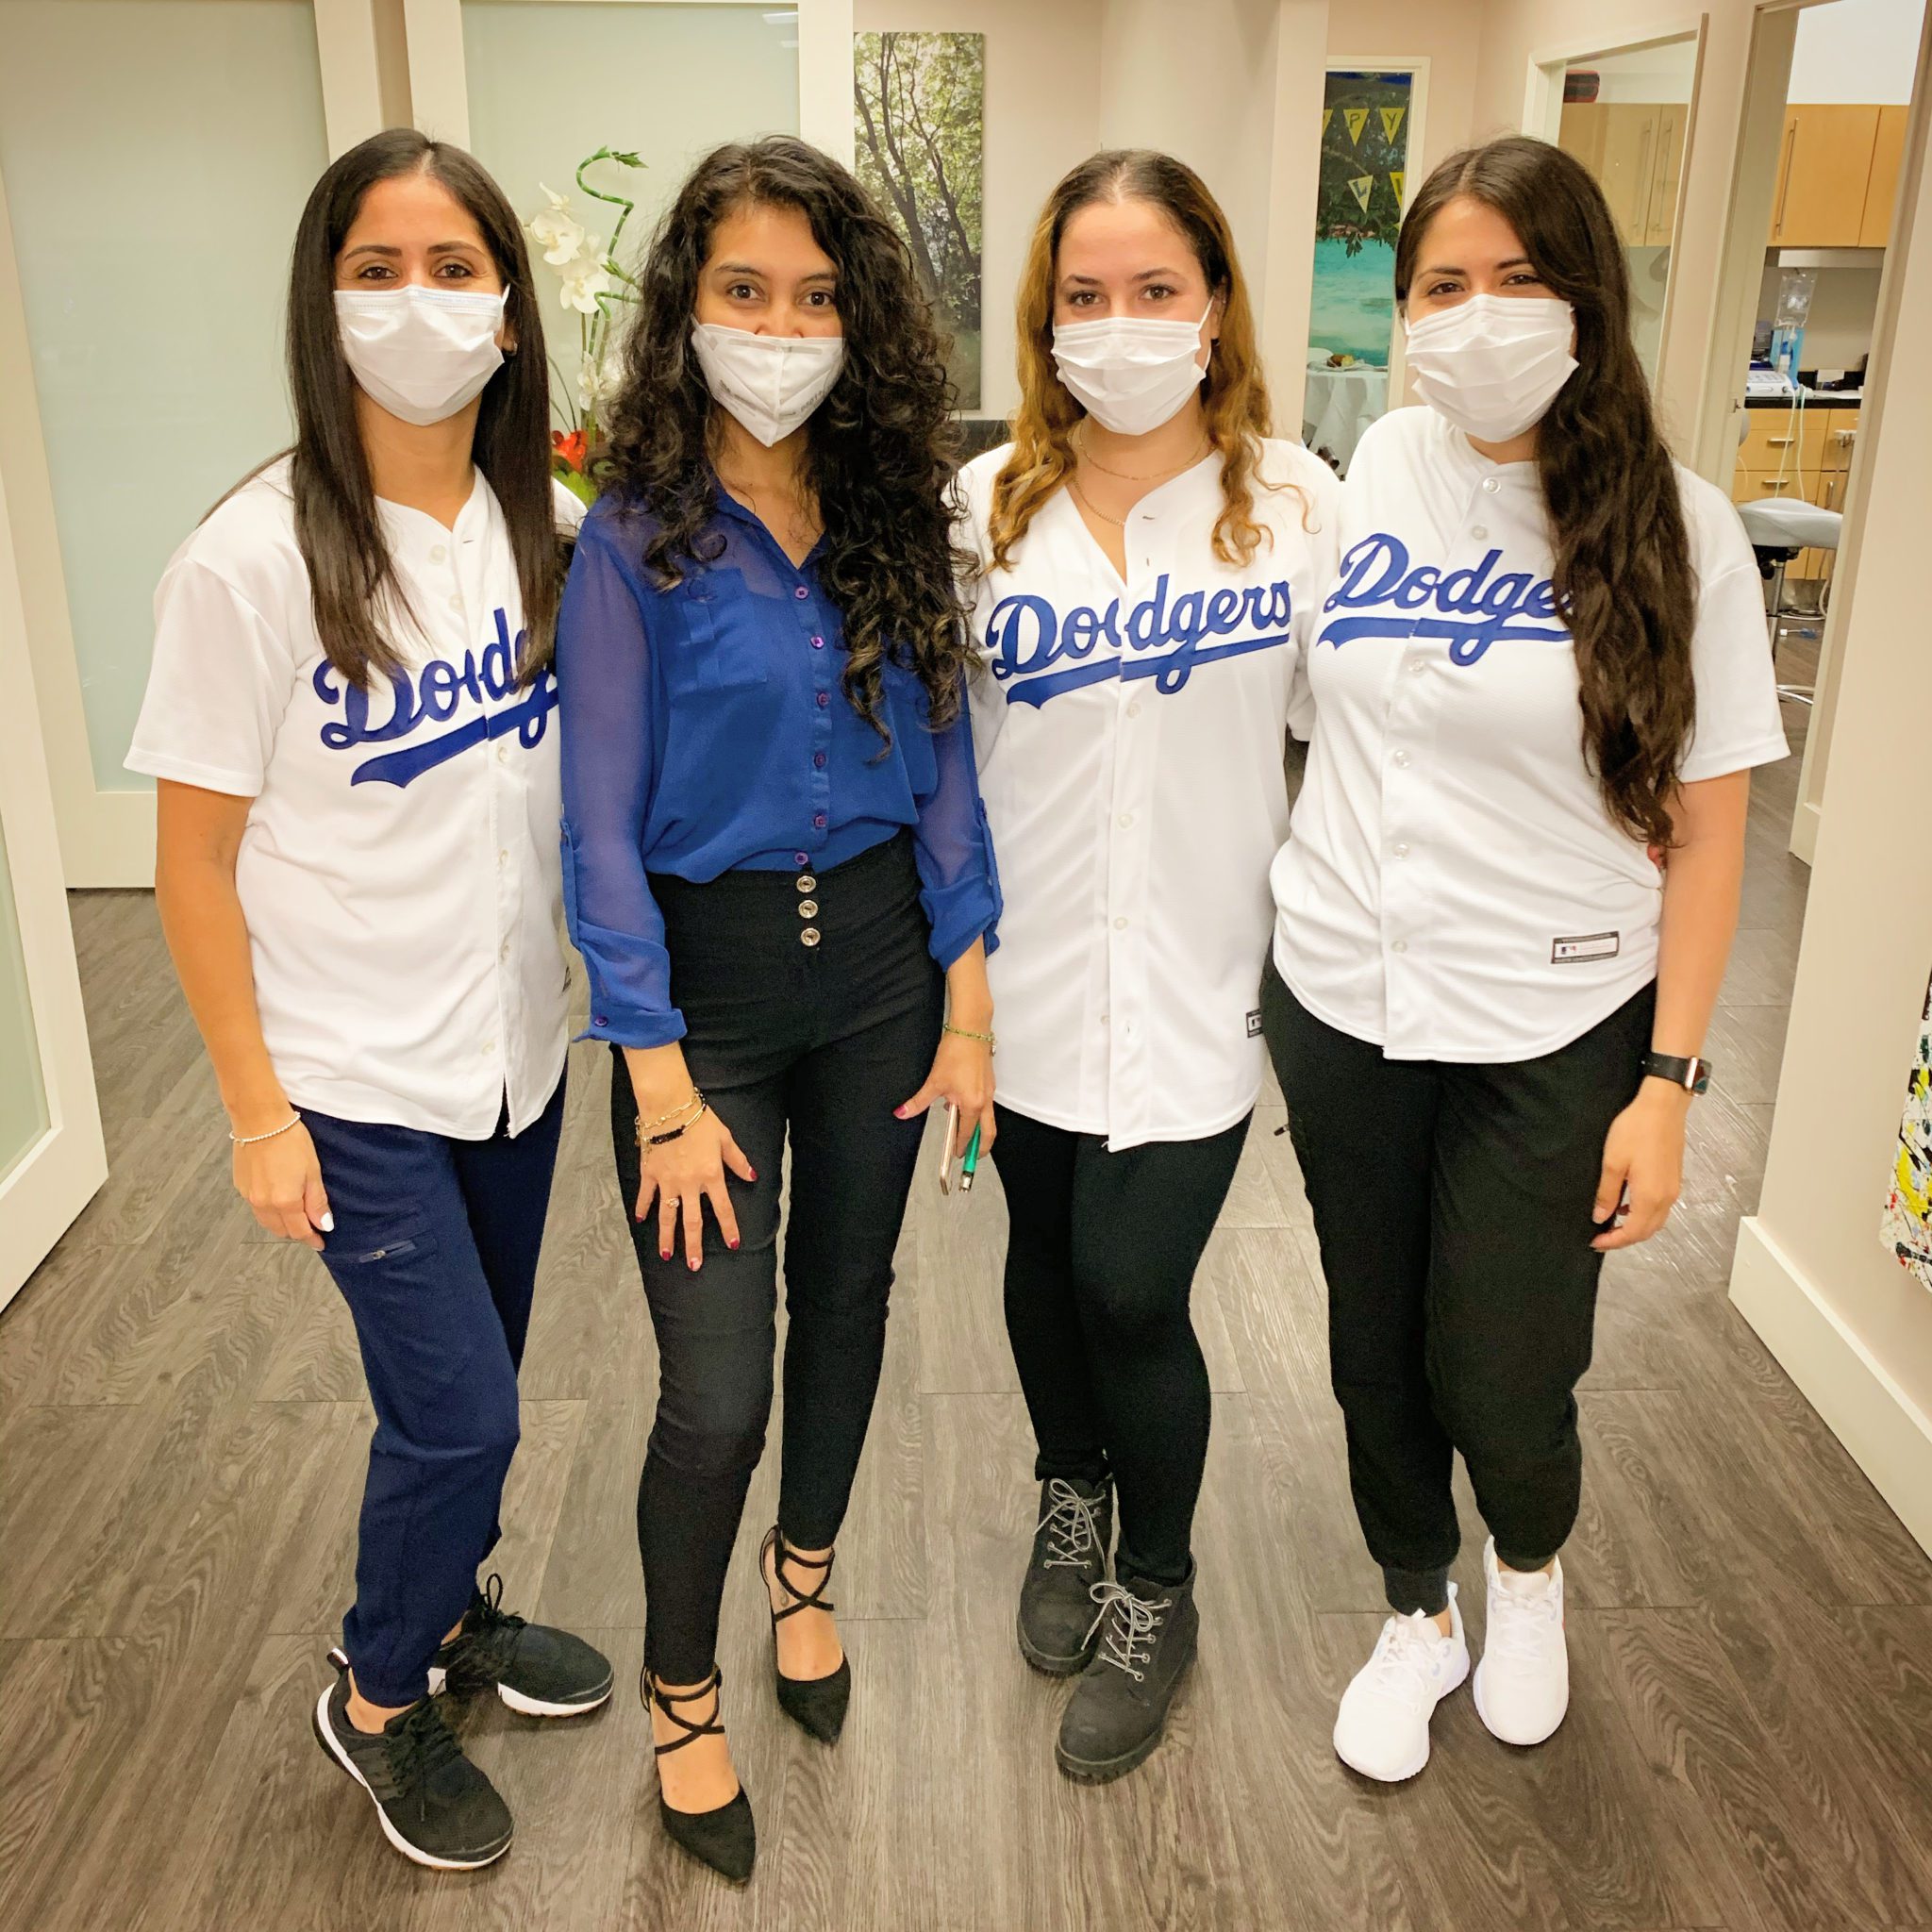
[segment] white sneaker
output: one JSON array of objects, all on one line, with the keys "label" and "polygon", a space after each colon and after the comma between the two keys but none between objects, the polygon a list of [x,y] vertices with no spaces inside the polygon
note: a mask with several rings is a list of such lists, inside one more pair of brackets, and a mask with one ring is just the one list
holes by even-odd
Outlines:
[{"label": "white sneaker", "polygon": [[1371,1657],[1347,1687],[1341,1703],[1333,1737],[1335,1750],[1343,1762],[1367,1778],[1397,1783],[1416,1775],[1426,1764],[1430,1752],[1429,1723],[1437,1704],[1461,1685],[1470,1672],[1470,1659],[1456,1597],[1457,1586],[1449,1585],[1451,1636],[1442,1636],[1430,1617],[1420,1611],[1387,1620]]},{"label": "white sneaker", "polygon": [[1557,1729],[1567,1710],[1569,1686],[1563,1607],[1563,1577],[1559,1559],[1547,1574],[1503,1572],[1491,1538],[1483,1553],[1488,1599],[1485,1650],[1474,1674],[1474,1698],[1483,1724],[1500,1740],[1524,1747],[1541,1743]]}]

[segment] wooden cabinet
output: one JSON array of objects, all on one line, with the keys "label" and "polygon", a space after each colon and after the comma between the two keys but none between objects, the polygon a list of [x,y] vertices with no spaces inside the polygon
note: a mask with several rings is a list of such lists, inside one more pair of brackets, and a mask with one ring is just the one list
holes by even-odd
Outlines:
[{"label": "wooden cabinet", "polygon": [[1873,158],[1863,205],[1858,245],[1882,248],[1889,244],[1909,109],[1905,104],[1879,107]]},{"label": "wooden cabinet", "polygon": [[1603,189],[1622,240],[1626,246],[1668,244],[1673,235],[1684,142],[1686,108],[1677,103],[1568,103],[1561,111],[1558,144],[1585,164]]},{"label": "wooden cabinet", "polygon": [[1793,104],[1786,111],[1769,241],[1779,247],[1860,246],[1881,111],[1876,105]]},{"label": "wooden cabinet", "polygon": [[[1748,410],[1746,438],[1739,447],[1732,490],[1733,502],[1743,503],[1768,498],[1798,499],[1842,511],[1860,411],[1852,408],[1810,407],[1805,409],[1770,408]],[[1829,576],[1836,553],[1807,547],[1791,560],[1787,573],[1793,579]]]}]

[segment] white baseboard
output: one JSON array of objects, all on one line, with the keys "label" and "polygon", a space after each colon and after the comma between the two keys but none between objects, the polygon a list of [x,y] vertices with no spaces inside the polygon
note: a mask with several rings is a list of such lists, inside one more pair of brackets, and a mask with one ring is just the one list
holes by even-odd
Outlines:
[{"label": "white baseboard", "polygon": [[1822,812],[1818,803],[1801,800],[1796,808],[1791,824],[1789,850],[1807,866],[1811,866],[1822,822]]},{"label": "white baseboard", "polygon": [[1924,1412],[1819,1294],[1815,1287],[1755,1217],[1740,1225],[1729,1297],[1919,1543],[1932,1555],[1932,1417]]}]

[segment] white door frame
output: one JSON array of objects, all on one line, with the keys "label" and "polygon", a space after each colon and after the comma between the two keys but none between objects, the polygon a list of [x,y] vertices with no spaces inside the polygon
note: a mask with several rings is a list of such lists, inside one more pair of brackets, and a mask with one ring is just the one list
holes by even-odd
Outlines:
[{"label": "white door frame", "polygon": [[[852,53],[853,0],[797,0],[799,120],[801,137],[851,167],[855,159]],[[470,139],[468,92],[461,19],[462,0],[403,0],[411,102],[415,125],[428,134],[467,147]],[[688,5],[688,0],[604,0],[604,5]],[[710,0],[710,4],[772,8],[772,0]]]},{"label": "white door frame", "polygon": [[[149,886],[153,879],[156,806],[152,790],[99,788],[88,732],[43,432],[34,382],[21,284],[4,181],[0,179],[0,478],[18,577],[18,597],[35,684],[65,883],[72,888]],[[375,19],[368,0],[308,0],[315,25],[327,143],[331,158],[382,128]]]},{"label": "white door frame", "polygon": [[0,1181],[0,1307],[4,1307],[52,1248],[107,1176],[107,1163],[58,845],[52,834],[53,793],[34,694],[35,683],[4,481],[0,478],[0,685],[10,696],[0,708],[0,832],[4,832],[8,880],[15,906],[49,1124]]}]

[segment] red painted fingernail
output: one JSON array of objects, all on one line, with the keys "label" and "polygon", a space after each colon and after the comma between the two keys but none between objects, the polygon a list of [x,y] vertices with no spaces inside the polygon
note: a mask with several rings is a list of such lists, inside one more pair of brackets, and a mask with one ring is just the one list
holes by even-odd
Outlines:
[{"label": "red painted fingernail", "polygon": [[660,1250],[660,1259],[667,1261],[672,1258],[673,1251],[667,1248]]},{"label": "red painted fingernail", "polygon": [[750,1174],[750,1180],[755,1183],[758,1176],[754,1169]]},{"label": "red painted fingernail", "polygon": [[896,1118],[903,1119],[907,1117],[907,1108],[902,1106],[892,1109]]},{"label": "red painted fingernail", "polygon": [[727,1242],[727,1246],[730,1250],[735,1252],[739,1249],[741,1244],[739,1241],[735,1239]]},{"label": "red painted fingernail", "polygon": [[696,1259],[689,1259],[688,1266],[691,1272],[696,1272],[700,1266],[700,1262]]}]

